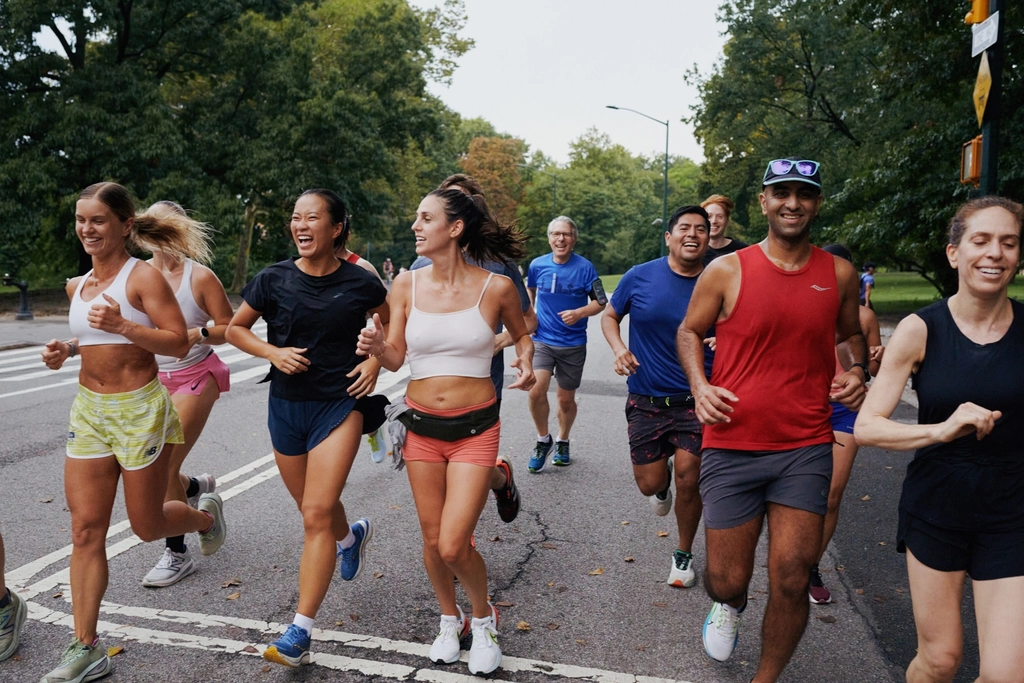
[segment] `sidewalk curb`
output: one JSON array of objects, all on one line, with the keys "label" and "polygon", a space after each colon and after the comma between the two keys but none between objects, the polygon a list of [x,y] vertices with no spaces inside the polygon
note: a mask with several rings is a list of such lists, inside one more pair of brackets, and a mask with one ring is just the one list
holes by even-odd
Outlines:
[{"label": "sidewalk curb", "polygon": [[17,349],[33,347],[42,345],[34,342],[11,342],[9,343],[0,343],[0,351],[16,350]]}]

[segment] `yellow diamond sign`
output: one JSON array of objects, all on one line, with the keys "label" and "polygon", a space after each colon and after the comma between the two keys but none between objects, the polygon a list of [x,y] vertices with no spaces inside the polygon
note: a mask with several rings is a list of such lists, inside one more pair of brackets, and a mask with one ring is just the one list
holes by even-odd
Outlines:
[{"label": "yellow diamond sign", "polygon": [[992,77],[987,56],[987,50],[982,55],[981,61],[973,95],[973,99],[978,120],[979,126],[983,123],[984,114],[986,105],[992,84]]}]

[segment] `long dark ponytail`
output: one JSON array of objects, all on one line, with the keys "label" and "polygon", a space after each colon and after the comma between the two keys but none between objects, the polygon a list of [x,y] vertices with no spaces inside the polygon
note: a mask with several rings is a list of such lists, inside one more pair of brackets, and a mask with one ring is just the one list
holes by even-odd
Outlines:
[{"label": "long dark ponytail", "polygon": [[459,245],[475,261],[493,261],[518,260],[525,256],[524,244],[527,238],[518,228],[515,222],[505,225],[500,223],[487,205],[485,198],[479,194],[470,195],[458,189],[436,189],[427,196],[437,196],[442,203],[448,223],[461,219],[465,226],[459,238]]}]

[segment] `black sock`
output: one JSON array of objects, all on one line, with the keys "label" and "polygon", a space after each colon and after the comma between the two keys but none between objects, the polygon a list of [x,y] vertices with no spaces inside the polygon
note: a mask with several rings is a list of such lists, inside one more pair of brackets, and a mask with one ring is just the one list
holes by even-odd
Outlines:
[{"label": "black sock", "polygon": [[166,547],[177,553],[183,553],[186,551],[185,538],[183,534],[182,536],[170,537],[165,540]]},{"label": "black sock", "polygon": [[11,602],[11,598],[9,589],[7,589],[3,598],[0,598],[0,608],[4,608],[8,606]]},{"label": "black sock", "polygon": [[189,485],[186,491],[186,497],[192,497],[200,493],[200,488],[198,480],[195,478],[189,477]]}]

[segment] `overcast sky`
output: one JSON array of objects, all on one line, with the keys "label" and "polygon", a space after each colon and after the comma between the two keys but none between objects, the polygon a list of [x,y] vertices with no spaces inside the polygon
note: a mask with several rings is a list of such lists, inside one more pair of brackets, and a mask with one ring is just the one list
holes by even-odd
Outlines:
[{"label": "overcast sky", "polygon": [[[605,109],[606,105],[626,106],[670,123],[670,153],[701,161],[704,156],[689,127],[680,121],[697,99],[698,91],[684,82],[684,74],[695,65],[706,76],[722,56],[723,26],[716,22],[717,1],[702,0],[465,0],[468,21],[463,34],[476,40],[476,46],[461,58],[451,87],[435,84],[430,87],[449,107],[466,117],[484,117],[500,131],[525,139],[532,151],[539,150],[563,164],[568,158],[569,143],[593,126],[634,153],[664,154],[665,127],[632,113]],[[409,0],[417,7],[438,6],[441,0]]]}]

